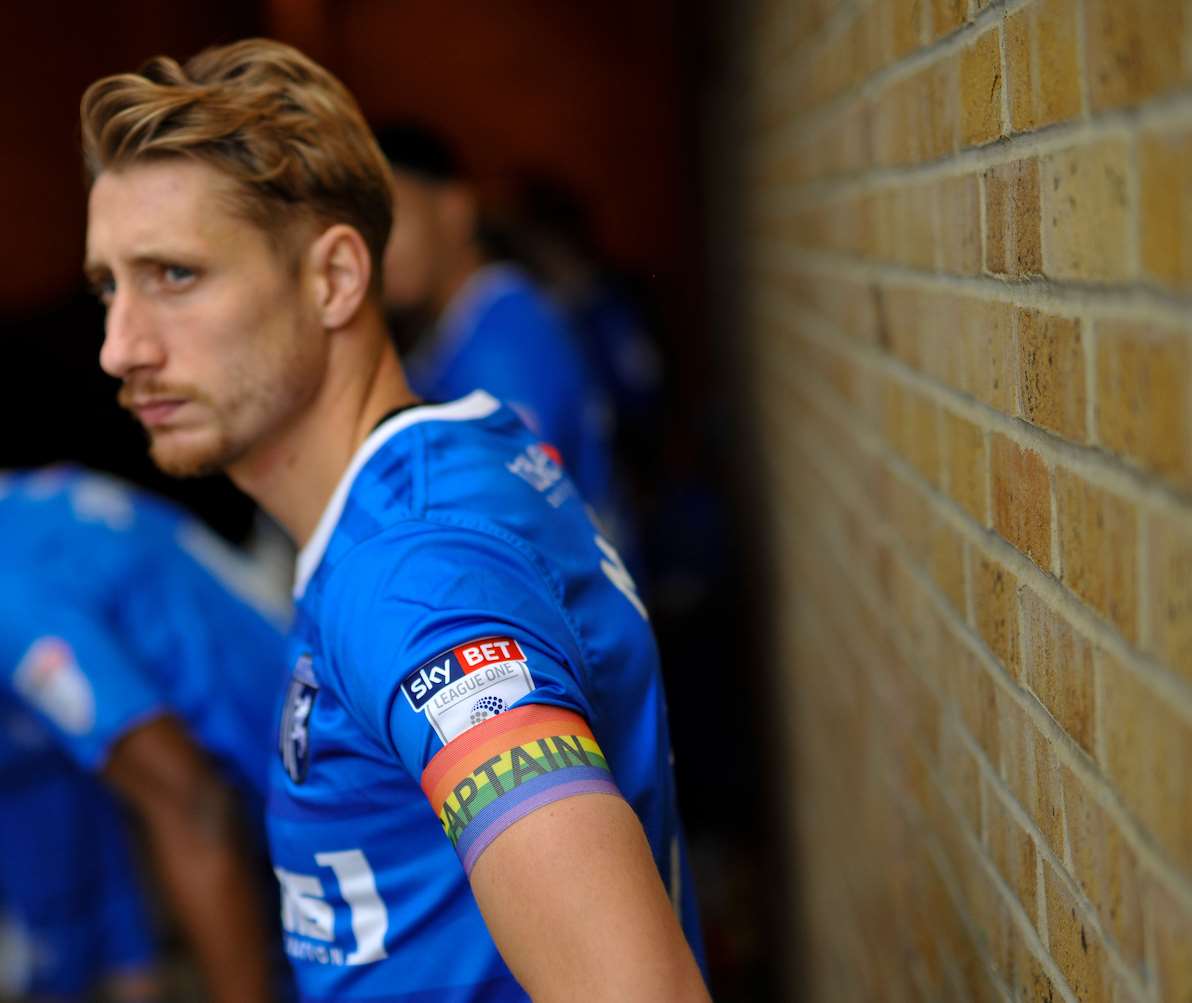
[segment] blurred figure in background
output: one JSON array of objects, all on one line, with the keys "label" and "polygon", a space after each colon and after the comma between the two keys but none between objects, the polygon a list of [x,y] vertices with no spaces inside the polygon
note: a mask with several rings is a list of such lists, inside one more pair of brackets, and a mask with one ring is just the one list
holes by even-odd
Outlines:
[{"label": "blurred figure in background", "polygon": [[96,780],[79,770],[61,750],[48,729],[16,700],[0,692],[0,881],[0,999],[30,1001],[81,1001],[99,986],[111,1003],[154,1003],[163,998],[163,982],[158,968],[157,947],[139,873],[130,853],[130,834],[118,805]]},{"label": "blurred figure in background", "polygon": [[434,132],[415,124],[394,124],[378,129],[376,138],[392,169],[395,213],[384,262],[384,298],[387,309],[421,325],[422,335],[402,359],[411,388],[427,401],[450,401],[481,387],[513,407],[533,432],[561,453],[562,462],[611,539],[624,551],[625,533],[613,477],[611,452],[612,412],[608,398],[583,349],[562,315],[525,272],[508,262],[505,247],[496,230],[484,224],[475,189],[467,179],[453,150]]},{"label": "blurred figure in background", "polygon": [[638,468],[656,461],[659,442],[664,373],[662,359],[655,340],[623,278],[616,275],[597,245],[588,208],[578,193],[562,181],[541,173],[526,172],[516,180],[512,196],[512,229],[510,239],[514,250],[558,305],[578,337],[605,394],[614,407],[617,453]]},{"label": "blurred figure in background", "polygon": [[[75,764],[99,777],[130,806],[143,831],[163,892],[201,969],[209,999],[223,1003],[253,1003],[274,998],[270,941],[255,869],[263,843],[263,798],[277,696],[285,671],[283,638],[252,575],[230,547],[170,505],[102,476],[67,467],[5,475],[0,483],[0,547],[6,555],[0,578],[0,692],[38,720]],[[2,787],[7,844],[15,851],[0,858],[4,907],[10,913],[43,918],[57,896],[61,936],[94,944],[107,902],[92,902],[90,880],[104,864],[78,868],[79,886],[51,888],[39,875],[54,862],[41,855],[36,842],[7,829],[14,818],[58,827],[59,857],[96,855],[94,830],[46,814],[68,794],[13,782]],[[22,749],[9,728],[4,778],[26,777],[46,753],[33,742]],[[68,948],[56,962],[69,967],[87,955]],[[80,978],[60,971],[45,978]]]}]

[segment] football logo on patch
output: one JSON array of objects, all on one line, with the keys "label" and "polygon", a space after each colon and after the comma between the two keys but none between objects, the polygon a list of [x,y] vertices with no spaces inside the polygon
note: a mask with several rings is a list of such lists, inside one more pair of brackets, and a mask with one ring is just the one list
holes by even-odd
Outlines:
[{"label": "football logo on patch", "polygon": [[470,721],[473,726],[477,725],[491,717],[499,714],[507,709],[507,704],[500,696],[485,696],[480,698],[473,704],[470,716]]},{"label": "football logo on patch", "polygon": [[524,651],[514,638],[497,636],[467,642],[440,654],[406,676],[400,687],[412,710],[423,715],[445,745],[469,729],[506,710],[535,688]]},{"label": "football logo on patch", "polygon": [[287,773],[295,784],[302,784],[306,778],[310,760],[310,721],[319,687],[313,672],[313,663],[310,655],[304,654],[298,660],[294,669],[285,702],[279,732],[279,750]]}]

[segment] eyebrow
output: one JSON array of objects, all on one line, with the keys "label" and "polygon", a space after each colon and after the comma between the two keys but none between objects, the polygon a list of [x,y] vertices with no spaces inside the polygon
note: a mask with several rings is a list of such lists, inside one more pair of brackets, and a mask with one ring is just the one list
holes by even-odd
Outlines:
[{"label": "eyebrow", "polygon": [[[147,251],[135,255],[130,262],[133,268],[149,266],[176,265],[195,266],[201,264],[202,256],[191,252],[164,251]],[[112,270],[110,265],[104,261],[95,259],[84,260],[83,273],[89,280],[105,277],[111,274]]]}]

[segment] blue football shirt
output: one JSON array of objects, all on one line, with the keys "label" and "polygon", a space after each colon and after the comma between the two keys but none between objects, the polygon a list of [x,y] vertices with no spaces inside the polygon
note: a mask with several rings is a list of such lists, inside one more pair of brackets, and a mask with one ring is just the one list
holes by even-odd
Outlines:
[{"label": "blue football shirt", "polygon": [[259,596],[248,592],[248,575],[232,549],[175,506],[102,475],[64,466],[0,477],[0,549],[6,556],[0,572],[0,686],[40,717],[71,757],[87,770],[101,769],[114,742],[142,721],[167,711],[179,717],[238,787],[259,797],[264,793],[268,743],[285,674],[284,635]]},{"label": "blue football shirt", "polygon": [[70,761],[38,718],[0,692],[0,803],[4,821],[0,826],[0,939],[5,960],[0,966],[0,998],[81,997],[108,974],[152,965],[157,949],[136,869],[130,856],[125,819],[109,792]]},{"label": "blue football shirt", "polygon": [[410,385],[420,396],[432,401],[450,401],[482,388],[510,406],[540,439],[554,446],[585,500],[604,519],[615,510],[612,452],[613,416],[609,399],[577,338],[562,314],[523,272],[508,265],[489,265],[477,271],[455,296],[430,340],[404,360]]},{"label": "blue football shirt", "polygon": [[654,640],[640,599],[615,550],[598,534],[573,483],[515,415],[482,390],[449,404],[419,406],[384,421],[357,452],[299,560],[289,686],[273,770],[268,816],[271,848],[282,891],[286,947],[305,1001],[525,1000],[489,935],[468,885],[468,872],[493,839],[515,820],[545,803],[587,791],[623,796],[638,815],[697,957],[701,948],[675,799],[664,698]]},{"label": "blue football shirt", "polygon": [[138,880],[126,849],[122,818],[96,780],[81,773],[101,770],[115,742],[139,724],[166,711],[177,715],[259,814],[263,807],[265,775],[286,668],[282,630],[248,599],[247,576],[234,552],[174,506],[106,477],[67,466],[0,476],[0,771],[0,797],[6,818],[27,818],[26,825],[0,827],[0,896],[7,916],[30,946],[24,992],[79,993],[107,970],[148,960],[152,951]]}]

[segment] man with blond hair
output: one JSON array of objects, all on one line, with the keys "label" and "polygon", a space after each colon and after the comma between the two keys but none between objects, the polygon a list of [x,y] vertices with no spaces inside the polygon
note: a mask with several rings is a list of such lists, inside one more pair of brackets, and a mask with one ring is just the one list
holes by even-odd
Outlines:
[{"label": "man with blond hair", "polygon": [[422,403],[410,391],[383,324],[378,278],[392,211],[387,167],[352,97],[330,74],[288,46],[256,39],[205,51],[183,66],[165,58],[91,86],[82,103],[83,148],[91,184],[86,269],[108,309],[101,366],[122,381],[119,400],[142,420],[157,465],[179,476],[221,469],[273,514],[299,545],[291,671],[272,768],[269,827],[287,947],[304,999],[327,1000],[708,999],[692,949],[699,941],[676,808],[657,655],[641,601],[615,550],[599,535],[569,479],[514,414],[483,390],[445,404]]}]

